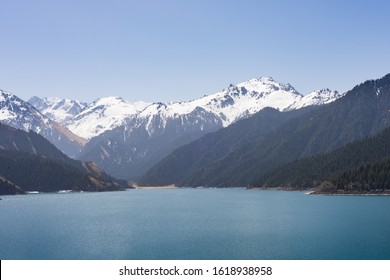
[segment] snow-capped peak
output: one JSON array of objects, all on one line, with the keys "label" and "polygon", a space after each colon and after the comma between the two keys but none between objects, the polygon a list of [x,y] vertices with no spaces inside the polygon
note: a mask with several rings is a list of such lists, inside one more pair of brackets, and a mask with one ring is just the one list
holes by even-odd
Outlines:
[{"label": "snow-capped peak", "polygon": [[[297,109],[305,106],[329,103],[342,96],[338,92],[327,89],[315,91],[305,96],[301,95],[292,85],[276,82],[272,77],[258,77],[236,84],[232,84],[218,92],[191,101],[171,102],[163,103],[159,102],[153,103],[141,102],[129,102],[118,96],[111,96],[98,99],[86,106],[81,102],[65,99],[51,98],[41,99],[34,97],[29,101],[48,116],[64,124],[74,133],[86,139],[90,139],[106,131],[111,130],[132,120],[136,120],[139,125],[145,120],[148,124],[154,119],[160,119],[160,127],[164,127],[169,119],[182,118],[183,116],[192,118],[196,114],[200,115],[205,114],[210,118],[217,119],[225,127],[240,119],[251,115],[267,107],[271,107],[281,111]],[[69,110],[76,107],[78,110]]]},{"label": "snow-capped peak", "polygon": [[42,113],[52,119],[61,124],[65,124],[73,117],[79,113],[85,108],[87,104],[76,100],[68,99],[62,99],[55,97],[47,97],[41,98],[34,96],[27,101],[38,109]]},{"label": "snow-capped peak", "polygon": [[149,118],[154,115],[159,115],[164,118],[174,118],[178,116],[188,115],[200,108],[204,111],[214,115],[221,119],[223,126],[227,126],[241,118],[255,113],[266,107],[272,107],[283,110],[303,97],[290,85],[278,83],[271,78],[267,77],[261,77],[259,78],[254,78],[245,82],[236,85],[232,84],[218,92],[198,99],[185,102],[176,102],[164,104],[159,103],[151,105],[140,113],[140,117]]},{"label": "snow-capped peak", "polygon": [[325,88],[326,89],[316,90],[304,96],[298,101],[291,105],[288,109],[289,110],[297,109],[308,106],[317,105],[327,104],[330,103],[343,96],[344,94],[339,93],[338,91],[332,90]]},{"label": "snow-capped peak", "polygon": [[257,77],[236,85],[232,84],[218,92],[210,95],[206,95],[201,98],[189,101],[161,103],[162,102],[151,103],[141,102],[129,102],[120,97],[112,96],[99,99],[90,104],[80,113],[72,118],[67,126],[72,132],[85,138],[90,139],[104,132],[124,124],[128,121],[137,119],[138,124],[146,122],[148,133],[153,119],[158,119],[160,128],[164,127],[169,119],[179,119],[183,117],[194,119],[193,118],[197,113],[200,119],[202,114],[206,114],[214,119],[219,119],[223,126],[227,126],[240,119],[251,115],[261,110],[266,107],[271,107],[281,111],[296,109],[310,105],[318,105],[328,103],[341,96],[338,92],[331,91],[327,89],[313,92],[306,96],[304,96],[297,92],[293,86],[289,84],[279,83],[270,77]]},{"label": "snow-capped peak", "polygon": [[85,143],[85,140],[73,134],[67,129],[41,113],[31,104],[24,101],[15,95],[4,91],[0,90],[0,121],[13,127],[27,131],[31,130],[40,134],[57,146],[61,150],[71,156],[79,152]]},{"label": "snow-capped peak", "polygon": [[306,99],[312,99],[318,102],[317,103],[316,105],[321,104],[327,104],[333,102],[334,100],[343,96],[344,95],[335,90],[331,90],[328,88],[324,88],[326,89],[316,90],[314,91],[305,96]]},{"label": "snow-capped peak", "polygon": [[139,113],[147,106],[151,103],[141,101],[137,102],[129,102],[120,97],[112,96],[101,98],[96,100],[90,104],[80,113],[72,118],[67,127],[74,133],[86,139],[89,139],[123,124],[126,119]]},{"label": "snow-capped peak", "polygon": [[[15,95],[4,91],[0,90],[1,93],[0,98],[0,120],[14,127],[26,130],[27,131],[34,128],[35,124],[42,122],[46,124],[49,122],[49,119],[43,115],[38,111],[30,104],[24,101]],[[38,132],[40,131],[39,125],[37,128]]]},{"label": "snow-capped peak", "polygon": [[248,91],[263,92],[267,92],[281,90],[299,94],[290,84],[277,83],[270,77],[261,77],[257,78],[253,78],[249,80],[242,83],[237,84],[238,87],[243,87],[247,89]]}]

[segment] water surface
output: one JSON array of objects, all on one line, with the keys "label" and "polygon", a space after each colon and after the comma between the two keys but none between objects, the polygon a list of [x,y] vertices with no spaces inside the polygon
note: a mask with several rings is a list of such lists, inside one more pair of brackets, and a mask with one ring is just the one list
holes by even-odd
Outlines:
[{"label": "water surface", "polygon": [[309,196],[299,192],[267,191],[250,191],[242,189],[153,189],[151,190],[134,190],[123,192],[93,193],[49,194],[12,196],[3,196],[0,202],[0,259],[390,259],[390,197],[344,196]]}]

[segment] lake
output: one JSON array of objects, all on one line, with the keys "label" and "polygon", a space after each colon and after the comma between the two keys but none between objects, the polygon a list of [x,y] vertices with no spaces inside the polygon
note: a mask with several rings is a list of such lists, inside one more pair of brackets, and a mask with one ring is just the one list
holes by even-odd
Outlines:
[{"label": "lake", "polygon": [[2,196],[0,203],[0,259],[185,259],[390,259],[390,196],[316,196],[306,195],[300,192],[264,191],[237,189],[138,189],[123,192],[93,193],[45,194],[12,196]]}]

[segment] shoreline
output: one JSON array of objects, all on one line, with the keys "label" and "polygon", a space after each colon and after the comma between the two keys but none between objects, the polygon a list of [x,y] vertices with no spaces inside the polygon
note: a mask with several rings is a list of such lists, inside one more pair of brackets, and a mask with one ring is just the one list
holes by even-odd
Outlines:
[{"label": "shoreline", "polygon": [[390,193],[324,193],[318,192],[312,191],[314,192],[306,193],[304,194],[313,195],[321,195],[338,196],[390,196]]},{"label": "shoreline", "polygon": [[170,184],[172,185],[160,186],[143,186],[133,185],[134,189],[177,189],[176,185],[174,184]]},{"label": "shoreline", "polygon": [[247,188],[247,190],[272,190],[277,191],[302,192],[306,195],[319,195],[340,196],[390,196],[390,191],[378,192],[372,192],[374,193],[368,192],[337,192],[333,193],[329,192],[321,192],[320,190],[312,189],[307,190],[301,189],[294,189],[279,187],[264,188],[260,187],[255,187],[253,188]]}]

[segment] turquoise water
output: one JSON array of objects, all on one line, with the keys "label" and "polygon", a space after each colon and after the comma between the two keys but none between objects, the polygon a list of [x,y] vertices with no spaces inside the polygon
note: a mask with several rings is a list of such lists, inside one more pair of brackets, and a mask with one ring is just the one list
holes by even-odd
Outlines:
[{"label": "turquoise water", "polygon": [[299,192],[265,191],[250,191],[242,189],[154,189],[152,190],[133,190],[124,192],[96,193],[49,194],[14,196],[3,196],[0,202],[0,259],[390,259],[390,197],[342,196],[309,196]]}]

